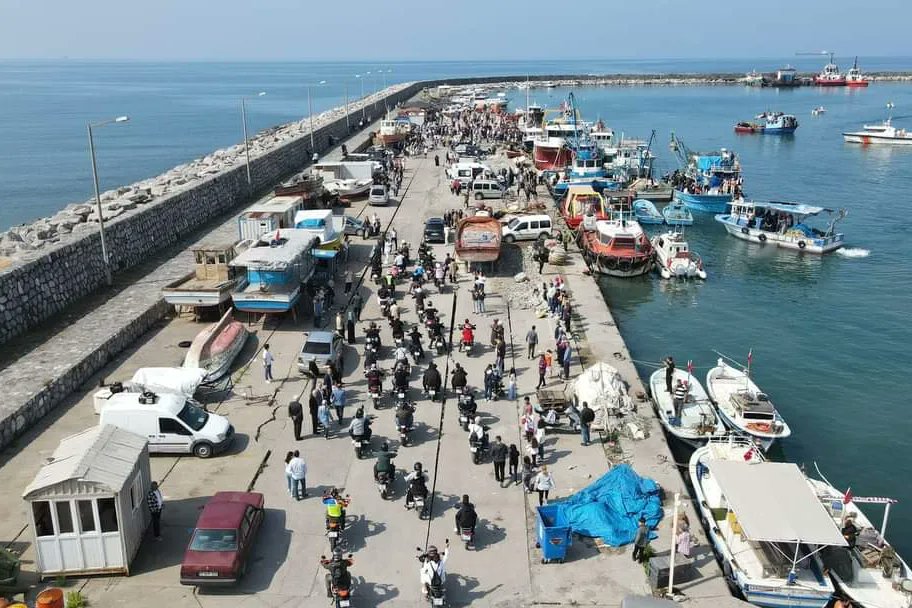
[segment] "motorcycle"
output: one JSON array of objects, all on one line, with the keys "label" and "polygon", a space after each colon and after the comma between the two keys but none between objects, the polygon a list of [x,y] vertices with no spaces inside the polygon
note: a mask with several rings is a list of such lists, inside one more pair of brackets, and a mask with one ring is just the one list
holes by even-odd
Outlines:
[{"label": "motorcycle", "polygon": [[[426,598],[431,606],[436,607],[443,607],[447,606],[446,591],[443,581],[435,575],[429,586],[429,593]],[[423,565],[427,558],[426,554],[422,552],[421,548],[417,546],[416,550],[419,551],[418,560]]]},{"label": "motorcycle", "polygon": [[477,407],[471,394],[466,393],[460,395],[457,404],[459,415],[458,419],[464,431],[468,432],[468,424],[474,419],[477,409]]},{"label": "motorcycle", "polygon": [[380,384],[368,387],[368,390],[372,400],[374,409],[379,409],[379,406],[382,395],[382,389]]},{"label": "motorcycle", "polygon": [[397,422],[397,426],[399,435],[400,446],[407,447],[409,444],[409,434],[412,429],[411,425],[404,424]]},{"label": "motorcycle", "polygon": [[478,438],[475,434],[470,435],[470,440],[469,442],[471,455],[473,464],[477,465],[481,463],[486,451],[486,440],[487,433],[486,431],[482,438]]},{"label": "motorcycle", "polygon": [[343,506],[343,516],[338,518],[327,516],[325,522],[326,532],[326,536],[329,542],[330,552],[333,552],[339,544],[344,544],[343,534],[345,521],[344,510],[350,502],[350,498],[339,499]]},{"label": "motorcycle", "polygon": [[389,319],[390,317],[390,311],[391,299],[386,299],[381,302],[381,313],[383,317]]},{"label": "motorcycle", "polygon": [[411,499],[410,501],[407,494],[405,508],[408,509],[414,509],[418,515],[419,519],[424,519],[427,515],[427,495],[417,495],[410,491]]},{"label": "motorcycle", "polygon": [[427,395],[430,401],[434,402],[436,399],[438,393],[438,389],[434,388],[428,388],[426,391],[426,395]]},{"label": "motorcycle", "polygon": [[443,355],[446,351],[447,345],[445,340],[442,334],[437,335],[432,337],[429,346],[435,349],[438,355]]},{"label": "motorcycle", "polygon": [[390,494],[390,488],[393,483],[393,478],[387,471],[381,471],[377,476],[376,485],[382,499],[386,500]]},{"label": "motorcycle", "polygon": [[471,356],[472,351],[474,344],[474,339],[470,340],[463,339],[460,340],[458,351],[461,352],[466,352],[467,356]]},{"label": "motorcycle", "polygon": [[[335,581],[333,574],[327,572],[326,577],[328,595],[333,601],[335,608],[348,608],[351,606],[352,584],[350,575],[344,576]],[[321,563],[324,567],[331,566],[333,560],[328,560],[325,556],[321,556]],[[346,560],[346,568],[343,572],[347,573],[347,567],[352,564],[352,554],[349,554]]]},{"label": "motorcycle", "polygon": [[467,527],[460,527],[460,539],[464,542],[466,550],[474,549],[475,545],[474,538],[474,529]]}]

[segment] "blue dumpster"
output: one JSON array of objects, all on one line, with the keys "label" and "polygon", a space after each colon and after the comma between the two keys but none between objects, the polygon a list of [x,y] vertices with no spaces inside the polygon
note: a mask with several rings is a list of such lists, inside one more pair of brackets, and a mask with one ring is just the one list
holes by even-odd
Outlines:
[{"label": "blue dumpster", "polygon": [[542,551],[542,563],[548,563],[554,561],[562,563],[566,556],[567,550],[571,543],[571,535],[569,525],[561,510],[555,505],[537,506],[536,536],[538,545]]}]

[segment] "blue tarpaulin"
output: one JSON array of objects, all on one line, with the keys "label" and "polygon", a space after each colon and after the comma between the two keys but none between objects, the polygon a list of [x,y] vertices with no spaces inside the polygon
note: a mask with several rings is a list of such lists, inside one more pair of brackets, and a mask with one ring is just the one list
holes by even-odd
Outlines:
[{"label": "blue tarpaulin", "polygon": [[567,498],[553,503],[559,507],[572,532],[587,537],[600,537],[608,545],[616,547],[633,542],[640,517],[644,516],[650,529],[654,529],[662,518],[663,512],[659,495],[659,487],[653,480],[641,477],[627,464],[615,467],[589,486]]},{"label": "blue tarpaulin", "polygon": [[722,162],[722,156],[712,156],[708,155],[706,156],[698,156],[696,160],[696,165],[698,170],[705,173],[709,171],[713,166],[719,166]]}]

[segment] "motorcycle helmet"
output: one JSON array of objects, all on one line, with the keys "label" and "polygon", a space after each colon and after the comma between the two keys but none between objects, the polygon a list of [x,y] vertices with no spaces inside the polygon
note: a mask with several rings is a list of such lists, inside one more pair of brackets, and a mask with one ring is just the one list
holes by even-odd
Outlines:
[{"label": "motorcycle helmet", "polygon": [[422,471],[422,465],[420,462],[416,462],[413,468],[415,472],[421,473]]},{"label": "motorcycle helmet", "polygon": [[355,414],[356,419],[357,418],[360,418],[364,416],[363,408],[358,408]]},{"label": "motorcycle helmet", "polygon": [[342,561],[343,559],[343,552],[341,548],[337,546],[337,547],[333,549],[332,556],[333,561]]},{"label": "motorcycle helmet", "polygon": [[437,547],[433,545],[428,547],[427,554],[428,559],[435,561],[439,561],[439,555]]},{"label": "motorcycle helmet", "polygon": [[480,426],[481,424],[481,420],[480,416],[478,416],[474,419],[473,423]]},{"label": "motorcycle helmet", "polygon": [[381,446],[381,451],[386,452],[390,451],[389,450],[389,446],[388,442],[384,441]]}]

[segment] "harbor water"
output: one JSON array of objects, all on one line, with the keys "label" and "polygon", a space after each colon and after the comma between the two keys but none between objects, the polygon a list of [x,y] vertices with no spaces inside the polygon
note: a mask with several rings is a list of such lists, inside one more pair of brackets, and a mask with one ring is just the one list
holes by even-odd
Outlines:
[{"label": "harbor water", "polygon": [[[645,377],[669,353],[683,366],[692,359],[701,378],[716,359],[715,349],[743,362],[753,349],[753,375],[791,425],[794,434],[772,456],[806,464],[811,472],[816,462],[832,483],[857,495],[889,496],[902,501],[891,513],[888,536],[906,557],[912,556],[912,489],[904,482],[911,442],[904,410],[911,384],[904,370],[912,334],[907,318],[912,305],[912,275],[905,246],[911,223],[906,201],[912,181],[912,150],[844,145],[840,132],[884,119],[886,102],[894,102],[897,125],[912,126],[912,84],[875,84],[864,90],[802,88],[786,90],[699,86],[676,87],[584,88],[574,92],[585,119],[600,118],[619,133],[646,139],[654,128],[658,169],[666,171],[677,167],[667,145],[672,130],[695,150],[727,147],[741,154],[746,194],[759,199],[790,200],[849,210],[840,227],[846,234],[846,250],[823,257],[766,249],[731,238],[706,214],[686,234],[692,248],[702,255],[710,278],[704,283],[669,283],[652,276],[634,280],[603,280],[602,289],[631,352]],[[314,111],[344,104],[346,81],[351,99],[360,95],[361,81],[352,75],[364,73],[366,94],[392,82],[449,76],[540,73],[673,72],[772,70],[785,61],[739,62],[593,62],[577,65],[509,62],[487,64],[425,63],[392,64],[378,79],[375,67],[358,64],[182,64],[0,63],[0,133],[0,229],[53,213],[67,203],[87,199],[92,192],[84,122],[128,114],[129,124],[106,127],[95,134],[103,190],[147,177],[241,140],[239,97],[268,92],[247,105],[250,132],[302,117],[307,111],[306,82],[328,81],[312,88]],[[766,110],[794,113],[801,123],[795,137],[735,136],[731,126]],[[555,109],[569,92],[558,88],[532,90],[531,100]],[[870,69],[905,69],[907,62],[862,65]],[[525,104],[525,91],[512,92],[513,107]],[[820,61],[803,59],[798,68],[811,69]],[[828,112],[812,118],[811,109],[822,104]],[[872,520],[880,521],[881,513],[871,510]]]}]

